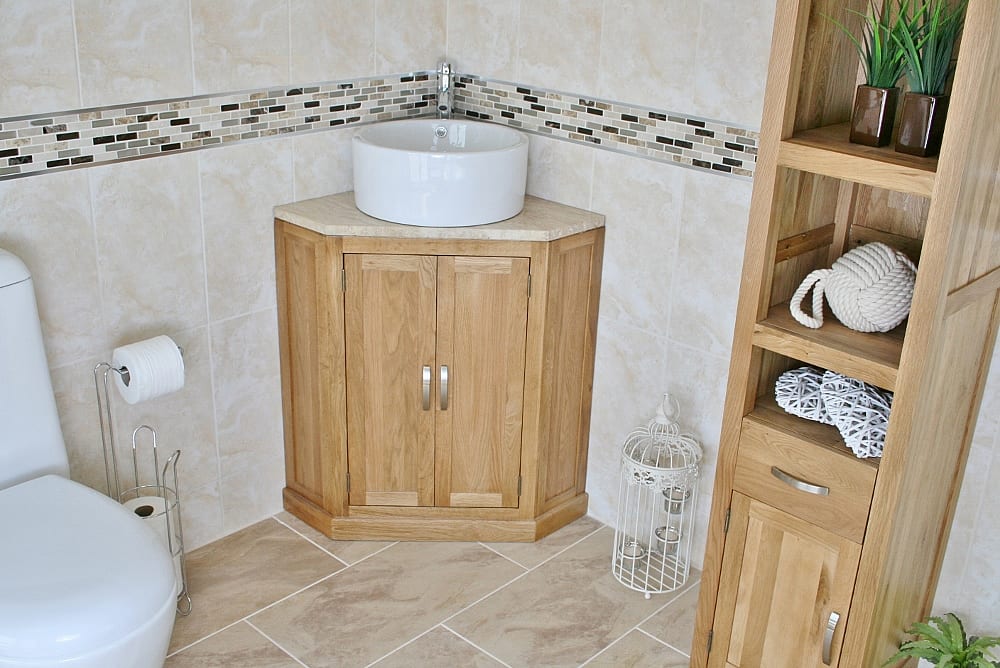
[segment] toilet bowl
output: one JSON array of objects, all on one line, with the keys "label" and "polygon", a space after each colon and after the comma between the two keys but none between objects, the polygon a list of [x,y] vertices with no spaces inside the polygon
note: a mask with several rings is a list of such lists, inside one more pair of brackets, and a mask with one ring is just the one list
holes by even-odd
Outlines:
[{"label": "toilet bowl", "polygon": [[4,532],[0,547],[0,667],[151,668],[163,665],[177,606],[173,562],[153,530],[120,505],[89,488],[55,475],[46,475],[0,491],[0,525]]},{"label": "toilet bowl", "polygon": [[176,583],[173,559],[153,529],[121,505],[94,490],[68,479],[68,463],[46,361],[30,274],[18,258],[0,248],[0,510],[0,668],[160,668],[164,662],[175,616]]}]

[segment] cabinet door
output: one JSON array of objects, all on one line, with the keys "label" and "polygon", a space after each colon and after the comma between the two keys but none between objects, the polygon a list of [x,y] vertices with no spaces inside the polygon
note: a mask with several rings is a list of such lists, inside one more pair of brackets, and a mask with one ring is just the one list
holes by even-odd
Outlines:
[{"label": "cabinet door", "polygon": [[835,667],[839,665],[839,655],[860,556],[860,545],[738,493],[734,493],[724,556],[710,665],[771,668]]},{"label": "cabinet door", "polygon": [[504,257],[440,257],[438,263],[438,337],[437,350],[439,391],[436,421],[436,506],[516,507],[518,503],[528,289],[528,259]]},{"label": "cabinet door", "polygon": [[402,255],[348,254],[344,259],[346,283],[345,306],[347,401],[350,485],[349,502],[354,505],[430,506],[434,504],[434,418],[431,375],[435,366],[435,257]]}]

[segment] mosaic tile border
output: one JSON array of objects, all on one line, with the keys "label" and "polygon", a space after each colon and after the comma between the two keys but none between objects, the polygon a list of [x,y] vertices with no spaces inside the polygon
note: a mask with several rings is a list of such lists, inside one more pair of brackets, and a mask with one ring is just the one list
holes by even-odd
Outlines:
[{"label": "mosaic tile border", "polygon": [[203,148],[288,133],[303,133],[345,126],[433,114],[437,88],[433,72],[416,72],[398,75],[313,84],[299,87],[275,87],[216,95],[192,97],[0,119],[0,180]]},{"label": "mosaic tile border", "polygon": [[593,98],[514,83],[487,79],[472,75],[460,75],[456,87],[454,108],[467,117],[506,124],[521,130],[683,166],[751,180],[755,169],[759,135],[756,131],[719,121]]},{"label": "mosaic tile border", "polygon": [[[300,134],[397,119],[430,116],[435,113],[436,79],[433,70],[287,87],[277,87],[102,107],[0,119],[0,180],[207,148],[285,134]],[[758,132],[719,121],[465,74],[458,77],[454,105],[455,115],[513,126],[526,132],[741,179],[752,179],[756,162]]]}]

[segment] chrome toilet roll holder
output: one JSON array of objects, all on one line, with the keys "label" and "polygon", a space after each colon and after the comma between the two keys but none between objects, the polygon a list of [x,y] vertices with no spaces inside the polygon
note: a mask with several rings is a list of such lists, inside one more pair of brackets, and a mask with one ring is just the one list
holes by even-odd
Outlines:
[{"label": "chrome toilet roll holder", "polygon": [[[161,468],[159,458],[156,430],[148,425],[141,425],[133,430],[131,440],[132,472],[132,486],[123,490],[119,474],[115,433],[110,400],[110,380],[112,372],[117,373],[125,383],[130,381],[127,367],[116,368],[106,361],[95,365],[94,375],[108,495],[120,503],[134,506],[133,511],[144,520],[156,522],[162,521],[165,529],[166,545],[178,571],[177,613],[183,617],[191,613],[192,601],[188,590],[177,468],[181,453],[179,449],[172,453]],[[141,441],[147,441],[151,454],[145,455],[145,463],[140,466]],[[137,505],[131,501],[148,497],[152,503]],[[159,508],[152,499],[163,499],[163,507]],[[152,478],[152,483],[143,482],[144,478]],[[143,434],[149,438],[140,438]]]}]

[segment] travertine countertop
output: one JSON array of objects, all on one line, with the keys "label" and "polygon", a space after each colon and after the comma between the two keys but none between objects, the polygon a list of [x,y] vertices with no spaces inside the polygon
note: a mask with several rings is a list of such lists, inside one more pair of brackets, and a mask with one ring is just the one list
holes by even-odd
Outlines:
[{"label": "travertine countertop", "polygon": [[274,217],[327,236],[356,236],[435,239],[549,241],[604,226],[603,215],[529,196],[525,198],[525,206],[521,213],[510,219],[496,223],[470,227],[420,227],[396,224],[373,218],[359,211],[355,206],[353,192],[345,192],[274,207]]}]

